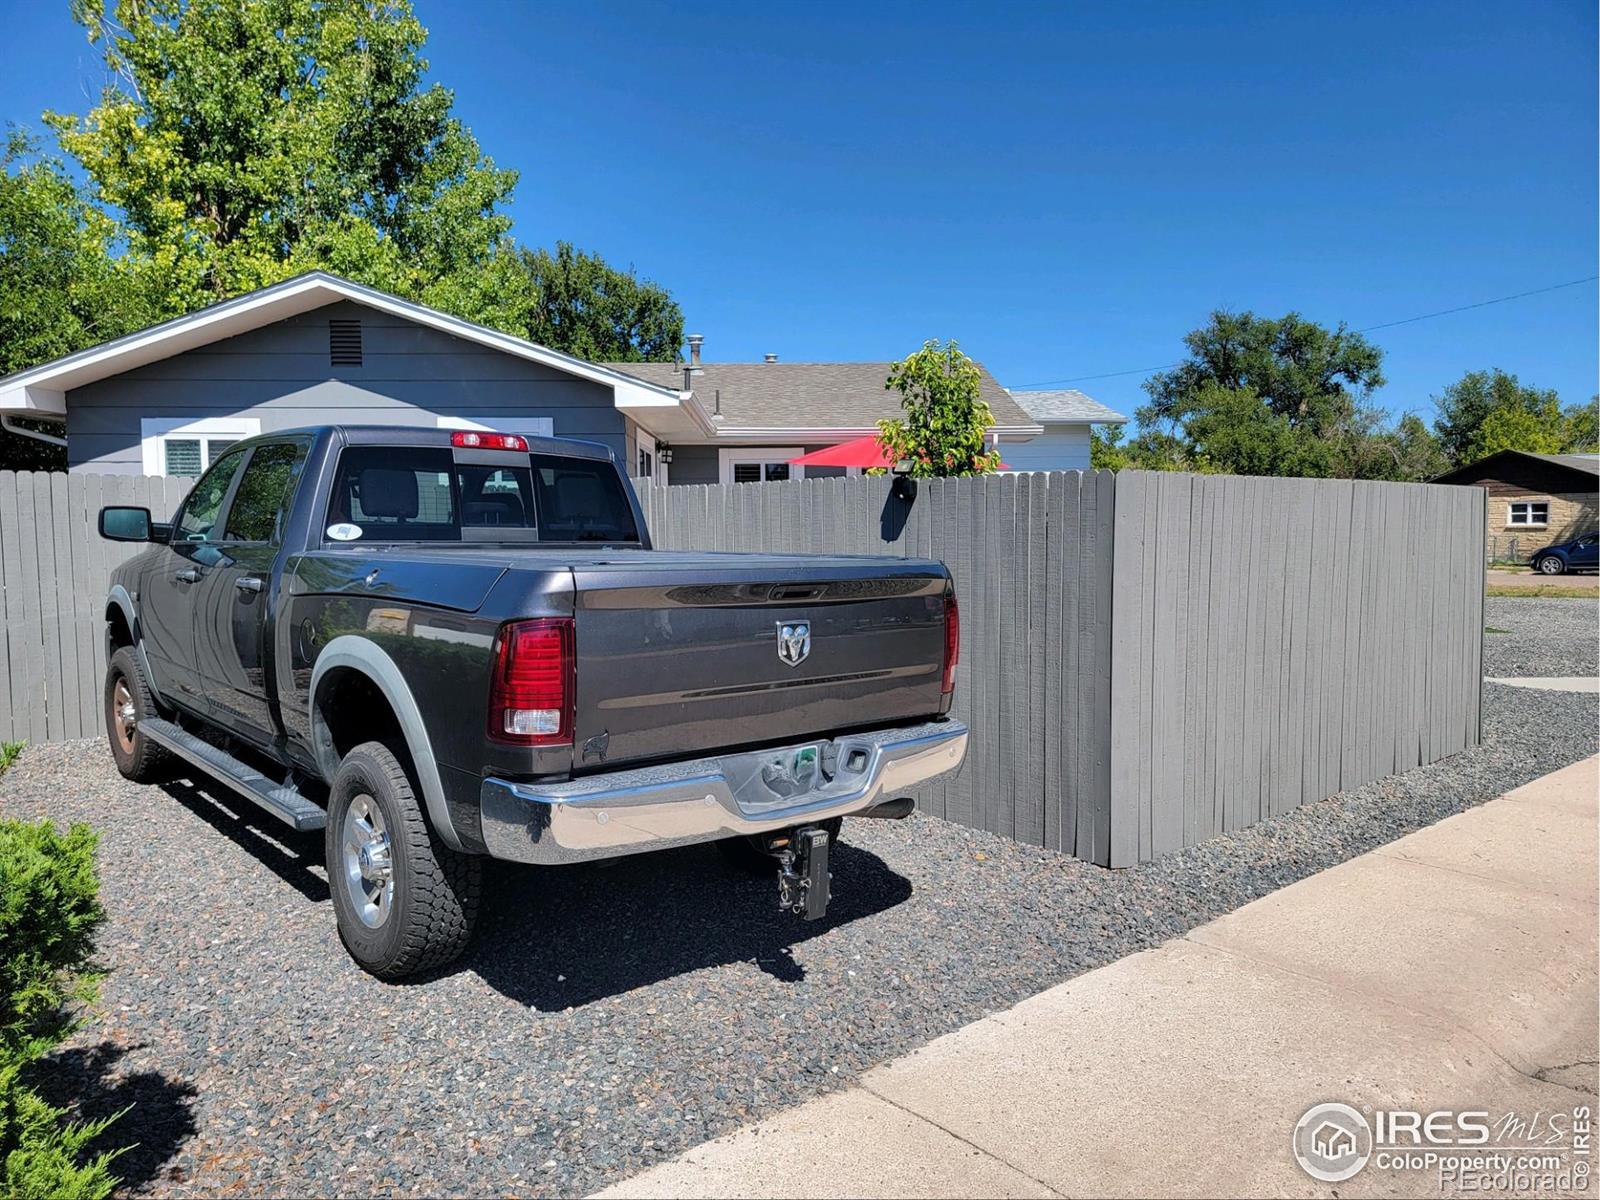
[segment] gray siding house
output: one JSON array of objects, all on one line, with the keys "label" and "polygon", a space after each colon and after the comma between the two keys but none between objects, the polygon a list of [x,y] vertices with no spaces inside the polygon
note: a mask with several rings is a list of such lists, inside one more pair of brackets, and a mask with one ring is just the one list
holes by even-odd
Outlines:
[{"label": "gray siding house", "polygon": [[[607,446],[629,473],[671,483],[730,483],[846,473],[847,469],[790,464],[800,454],[876,433],[878,419],[899,415],[899,395],[884,389],[889,363],[703,363],[700,336],[691,335],[688,363],[590,363],[322,272],[313,272],[0,379],[0,426],[20,417],[54,424],[65,439],[70,471],[185,476],[198,475],[228,444],[255,434],[319,423],[371,423],[485,429],[586,439]],[[984,369],[980,392],[994,413],[989,438],[1017,470],[1087,467],[1088,422],[1120,417],[1097,405],[1033,416],[995,378]],[[1033,438],[1049,443],[1028,454]]]},{"label": "gray siding house", "polygon": [[1090,469],[1090,429],[1093,424],[1124,424],[1129,418],[1074,389],[1062,390],[1017,391],[1010,394],[1016,403],[1043,428],[1043,434],[1021,445],[1006,448],[1005,455],[1008,466],[1019,471]]},{"label": "gray siding house", "polygon": [[600,442],[632,467],[643,413],[663,438],[712,429],[690,396],[317,271],[1,379],[0,417],[59,423],[66,438],[69,470],[194,476],[232,441],[262,432],[320,423],[377,423],[551,434]]}]

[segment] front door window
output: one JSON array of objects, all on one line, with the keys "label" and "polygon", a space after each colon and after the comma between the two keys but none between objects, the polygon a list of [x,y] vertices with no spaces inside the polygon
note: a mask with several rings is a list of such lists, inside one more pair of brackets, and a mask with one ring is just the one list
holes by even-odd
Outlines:
[{"label": "front door window", "polygon": [[185,503],[172,540],[182,543],[218,540],[212,536],[225,497],[234,475],[243,459],[244,451],[240,450],[227,455],[205,474],[195,486]]}]

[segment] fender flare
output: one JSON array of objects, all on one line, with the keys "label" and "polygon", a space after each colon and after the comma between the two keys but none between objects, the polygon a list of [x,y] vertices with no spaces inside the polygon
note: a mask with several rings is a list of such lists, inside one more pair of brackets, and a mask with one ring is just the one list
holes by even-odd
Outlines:
[{"label": "fender flare", "polygon": [[428,815],[441,840],[454,851],[464,849],[453,825],[431,743],[413,695],[401,671],[390,656],[374,643],[357,635],[345,634],[334,638],[316,658],[309,694],[312,744],[325,777],[330,784],[339,763],[330,760],[331,739],[322,720],[317,701],[320,685],[328,672],[337,668],[350,668],[367,677],[379,689],[396,715],[422,790]]},{"label": "fender flare", "polygon": [[[132,641],[132,647],[146,683],[157,700],[162,699],[149,662],[142,636],[142,629],[134,603],[130,594],[122,584],[115,584],[109,589],[105,609],[106,618],[113,607],[120,611],[128,627]],[[111,656],[108,649],[107,660]]]}]

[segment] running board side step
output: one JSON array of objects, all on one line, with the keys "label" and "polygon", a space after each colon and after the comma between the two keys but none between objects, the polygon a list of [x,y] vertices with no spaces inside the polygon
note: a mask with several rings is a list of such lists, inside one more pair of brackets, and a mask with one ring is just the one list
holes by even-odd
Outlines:
[{"label": "running board side step", "polygon": [[327,812],[290,785],[277,783],[227,752],[167,721],[157,718],[146,718],[138,723],[137,729],[156,743],[230,787],[297,831],[306,832],[324,829]]}]

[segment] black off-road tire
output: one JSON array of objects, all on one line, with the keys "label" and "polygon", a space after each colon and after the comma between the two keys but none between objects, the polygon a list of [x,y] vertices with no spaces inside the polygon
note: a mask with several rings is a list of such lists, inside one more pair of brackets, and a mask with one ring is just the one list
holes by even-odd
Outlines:
[{"label": "black off-road tire", "polygon": [[[325,839],[326,862],[340,937],[349,953],[361,967],[379,979],[394,980],[440,967],[458,958],[470,943],[478,914],[482,888],[482,862],[477,856],[456,852],[443,845],[428,826],[408,771],[394,752],[380,741],[360,744],[345,755],[330,788]],[[352,802],[365,795],[381,814],[389,841],[394,889],[386,919],[375,928],[362,921],[347,883],[343,834]]]},{"label": "black off-road tire", "polygon": [[[125,778],[138,783],[155,782],[168,777],[173,765],[172,756],[165,748],[155,743],[139,729],[143,721],[160,716],[152,692],[132,647],[123,645],[113,653],[109,663],[104,688],[104,713],[107,736],[117,769]],[[118,708],[130,704],[134,712],[130,729],[127,720],[119,721]],[[125,691],[119,697],[119,683]]]},{"label": "black off-road tire", "polygon": [[[763,849],[759,839],[743,836],[719,840],[715,844],[729,863],[754,875],[769,875],[777,870],[777,859]],[[836,818],[819,823],[828,832],[830,845],[839,842],[843,818]]]}]

